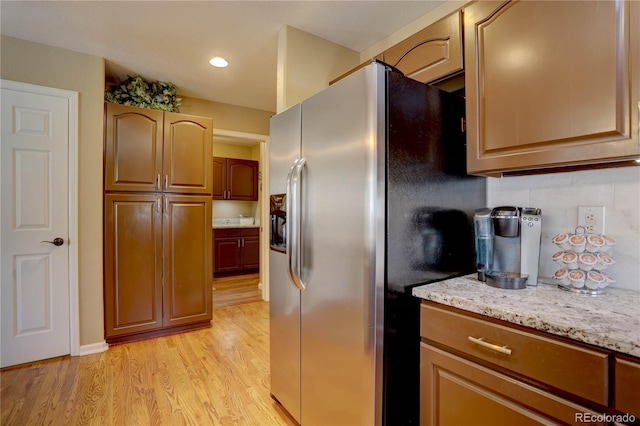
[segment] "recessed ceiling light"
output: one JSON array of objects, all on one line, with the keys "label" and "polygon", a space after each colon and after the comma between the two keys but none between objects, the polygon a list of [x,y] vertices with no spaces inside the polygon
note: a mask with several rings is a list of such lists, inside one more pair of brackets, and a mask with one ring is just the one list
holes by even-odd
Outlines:
[{"label": "recessed ceiling light", "polygon": [[215,67],[221,67],[219,68],[227,67],[228,65],[228,63],[224,58],[220,57],[214,57],[209,60],[209,62],[210,64]]}]

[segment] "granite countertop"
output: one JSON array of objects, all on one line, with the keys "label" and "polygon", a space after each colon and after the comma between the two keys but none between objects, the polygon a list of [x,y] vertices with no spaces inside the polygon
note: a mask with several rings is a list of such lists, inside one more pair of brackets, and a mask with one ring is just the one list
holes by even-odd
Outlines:
[{"label": "granite countertop", "polygon": [[258,220],[251,217],[244,218],[217,218],[213,220],[212,229],[236,228],[258,228],[260,227]]},{"label": "granite countertop", "polygon": [[559,289],[556,285],[544,284],[519,290],[508,290],[495,288],[478,281],[475,274],[413,288],[413,295],[434,302],[517,324],[633,356],[640,357],[640,293],[631,290],[607,288],[605,293],[597,296],[588,296]]}]

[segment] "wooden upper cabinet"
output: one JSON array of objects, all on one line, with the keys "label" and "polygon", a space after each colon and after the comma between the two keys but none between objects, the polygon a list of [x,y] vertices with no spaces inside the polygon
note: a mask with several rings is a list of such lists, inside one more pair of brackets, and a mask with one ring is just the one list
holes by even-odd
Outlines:
[{"label": "wooden upper cabinet", "polygon": [[465,81],[467,113],[468,173],[497,175],[501,172],[615,162],[628,162],[640,156],[638,140],[638,117],[640,110],[640,3],[616,0],[603,2],[585,1],[556,2],[520,1],[495,2],[485,1],[473,3],[464,9]]},{"label": "wooden upper cabinet", "polygon": [[208,118],[165,112],[164,129],[164,191],[176,193],[211,194],[212,178],[210,160],[212,153],[212,120]]},{"label": "wooden upper cabinet", "polygon": [[385,51],[376,58],[397,68],[410,78],[426,83],[435,81],[447,76],[463,70],[462,27],[462,12],[458,11],[431,25]]},{"label": "wooden upper cabinet", "polygon": [[210,194],[212,180],[210,160],[212,153],[212,119],[156,110],[105,103],[105,190],[109,192],[119,191],[126,192],[153,192],[160,191],[176,193]]},{"label": "wooden upper cabinet", "polygon": [[213,199],[225,200],[254,201],[258,201],[258,181],[259,161],[219,157],[213,157]]},{"label": "wooden upper cabinet", "polygon": [[157,191],[160,185],[159,178],[162,173],[163,123],[163,111],[135,108],[106,102],[105,120],[105,191],[144,191],[148,192]]}]

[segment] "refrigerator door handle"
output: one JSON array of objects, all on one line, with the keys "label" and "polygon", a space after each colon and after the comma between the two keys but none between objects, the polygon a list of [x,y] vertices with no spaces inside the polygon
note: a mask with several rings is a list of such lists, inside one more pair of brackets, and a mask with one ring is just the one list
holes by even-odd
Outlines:
[{"label": "refrigerator door handle", "polygon": [[287,177],[286,190],[286,194],[288,231],[286,237],[287,271],[290,280],[299,290],[304,290],[304,285],[301,280],[300,275],[301,263],[300,240],[300,179],[301,167],[305,164],[306,159],[296,159],[291,167]]},{"label": "refrigerator door handle", "polygon": [[306,286],[302,278],[303,252],[303,242],[302,219],[303,214],[302,209],[302,173],[306,162],[306,158],[299,159],[297,164],[294,183],[295,187],[295,200],[296,206],[294,207],[296,212],[295,222],[296,234],[294,243],[296,247],[296,256],[294,259],[294,270],[298,283],[298,288],[305,290]]}]

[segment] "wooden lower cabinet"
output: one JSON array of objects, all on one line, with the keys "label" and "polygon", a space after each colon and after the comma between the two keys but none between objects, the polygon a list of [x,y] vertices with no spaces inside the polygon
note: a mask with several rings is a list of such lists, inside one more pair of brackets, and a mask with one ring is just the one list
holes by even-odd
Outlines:
[{"label": "wooden lower cabinet", "polygon": [[259,268],[260,250],[260,232],[259,228],[230,228],[226,229],[217,229],[213,230],[213,263],[214,273],[241,272]]},{"label": "wooden lower cabinet", "polygon": [[[423,302],[421,309],[420,390],[420,425],[503,425],[552,424],[605,424],[603,414],[616,412],[610,397],[615,378],[610,370],[611,352],[569,341],[497,320],[484,319],[479,315],[429,302]],[[620,410],[629,410],[627,391],[638,385],[637,381],[624,384],[626,391],[619,391]]]},{"label": "wooden lower cabinet", "polygon": [[614,361],[615,381],[614,406],[617,412],[633,415],[636,419],[640,419],[640,360],[634,359],[628,357],[617,355]]},{"label": "wooden lower cabinet", "polygon": [[113,193],[105,195],[105,335],[108,343],[142,338],[146,336],[164,334],[182,329],[208,326],[212,317],[211,292],[211,235],[209,231],[211,224],[211,198],[207,196],[188,196],[153,194],[126,194]]}]

